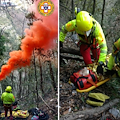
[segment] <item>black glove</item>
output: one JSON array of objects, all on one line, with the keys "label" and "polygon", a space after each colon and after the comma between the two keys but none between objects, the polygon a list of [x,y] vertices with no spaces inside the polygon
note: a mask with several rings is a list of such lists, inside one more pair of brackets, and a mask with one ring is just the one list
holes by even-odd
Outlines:
[{"label": "black glove", "polygon": [[60,41],[59,44],[60,42],[60,47],[64,48],[63,47],[63,42]]},{"label": "black glove", "polygon": [[104,63],[103,62],[99,63],[99,64],[97,68],[97,74],[102,74],[103,76],[103,69]]},{"label": "black glove", "polygon": [[108,70],[104,73],[107,75],[111,75],[111,76],[115,74],[116,72],[117,74],[116,70]]}]

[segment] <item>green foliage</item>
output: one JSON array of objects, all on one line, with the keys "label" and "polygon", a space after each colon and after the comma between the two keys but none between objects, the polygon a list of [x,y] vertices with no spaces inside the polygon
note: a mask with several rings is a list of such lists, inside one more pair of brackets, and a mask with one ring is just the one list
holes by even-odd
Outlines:
[{"label": "green foliage", "polygon": [[[108,82],[106,83],[108,91],[107,91],[110,96],[111,99],[115,99],[116,97],[119,98],[120,98],[120,94],[119,96],[120,90],[120,78],[113,78]],[[110,93],[109,94],[109,92],[110,92]]]},{"label": "green foliage", "polygon": [[[120,78],[113,78],[108,82],[106,83],[107,87],[107,92],[106,90],[108,97],[109,95],[111,100],[112,99],[119,98],[120,100]],[[119,108],[120,108],[120,103],[118,103],[116,107]]]}]

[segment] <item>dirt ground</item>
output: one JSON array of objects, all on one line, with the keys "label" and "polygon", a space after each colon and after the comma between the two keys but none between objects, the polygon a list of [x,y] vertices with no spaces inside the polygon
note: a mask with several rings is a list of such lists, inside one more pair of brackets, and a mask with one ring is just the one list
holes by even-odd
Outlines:
[{"label": "dirt ground", "polygon": [[[80,93],[76,91],[75,87],[68,83],[70,77],[74,72],[79,70],[84,66],[84,62],[81,62],[73,60],[63,60],[62,62],[61,60],[60,71],[60,116],[63,116],[69,113],[73,113],[78,111],[82,111],[88,109],[94,108],[94,107],[87,104],[86,103],[87,98],[88,100],[88,95],[90,92],[101,93],[102,93],[109,96],[111,98],[106,102],[108,102],[113,99],[118,97],[119,96],[119,92],[118,91],[116,92],[114,87],[113,85],[112,87],[113,83],[111,85],[111,81],[109,81],[106,83],[89,92],[85,93]],[[107,111],[104,111],[104,119],[103,119],[103,115],[102,113],[99,117],[98,115],[98,120],[117,120]],[[65,43],[64,42],[64,47],[75,47],[75,44],[73,42],[69,41],[66,42],[69,43],[67,42],[71,43],[69,45]],[[113,106],[113,107],[117,107],[119,110],[119,106],[117,103],[117,106]],[[112,83],[114,81],[113,79]],[[108,118],[110,119],[107,119]]]},{"label": "dirt ground", "polygon": [[[51,94],[49,94],[45,96],[44,95],[43,101],[41,98],[38,109],[43,111],[49,115],[49,120],[58,120],[58,94],[53,91],[55,90],[51,91]],[[33,115],[29,115],[29,117],[25,120],[31,120],[31,119]],[[0,111],[3,113],[4,111],[4,109],[1,105]],[[26,110],[28,109],[24,107],[25,111]],[[4,119],[5,118],[0,118],[0,120]],[[17,119],[13,118],[15,119],[13,120],[19,120]],[[22,110],[24,111],[23,108]],[[34,106],[33,108],[35,108]],[[19,105],[19,102],[18,103]],[[32,107],[31,108],[32,110]]]}]

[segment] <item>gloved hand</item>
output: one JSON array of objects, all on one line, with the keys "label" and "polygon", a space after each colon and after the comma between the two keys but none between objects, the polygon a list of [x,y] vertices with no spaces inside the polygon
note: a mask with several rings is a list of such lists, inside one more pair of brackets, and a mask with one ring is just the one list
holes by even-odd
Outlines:
[{"label": "gloved hand", "polygon": [[115,74],[116,72],[116,70],[110,70],[106,69],[108,70],[104,73],[107,75],[111,75],[111,76]]},{"label": "gloved hand", "polygon": [[97,74],[102,74],[103,76],[103,69],[104,63],[103,62],[99,63],[99,64],[97,68]]},{"label": "gloved hand", "polygon": [[60,41],[59,44],[60,42],[60,48],[63,48],[63,42]]}]

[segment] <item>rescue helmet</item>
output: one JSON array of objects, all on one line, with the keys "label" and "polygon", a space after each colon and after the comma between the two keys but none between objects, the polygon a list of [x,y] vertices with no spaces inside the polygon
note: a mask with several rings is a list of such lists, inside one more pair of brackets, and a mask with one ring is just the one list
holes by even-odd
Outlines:
[{"label": "rescue helmet", "polygon": [[7,92],[12,92],[12,87],[11,86],[7,86],[5,90]]},{"label": "rescue helmet", "polygon": [[93,19],[91,15],[86,11],[81,11],[77,14],[76,19],[76,24],[79,30],[82,31],[88,31],[92,28],[93,24]]}]

